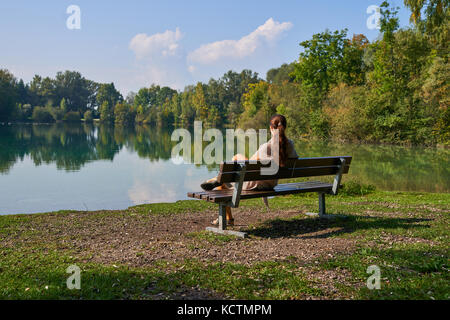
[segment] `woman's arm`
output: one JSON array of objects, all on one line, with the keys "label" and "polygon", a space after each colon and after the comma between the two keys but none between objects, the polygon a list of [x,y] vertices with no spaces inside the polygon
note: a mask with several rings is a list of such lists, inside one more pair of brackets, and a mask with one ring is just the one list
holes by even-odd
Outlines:
[{"label": "woman's arm", "polygon": [[258,161],[262,159],[266,159],[271,158],[267,155],[271,154],[268,151],[269,142],[262,144],[252,157],[249,160]]}]

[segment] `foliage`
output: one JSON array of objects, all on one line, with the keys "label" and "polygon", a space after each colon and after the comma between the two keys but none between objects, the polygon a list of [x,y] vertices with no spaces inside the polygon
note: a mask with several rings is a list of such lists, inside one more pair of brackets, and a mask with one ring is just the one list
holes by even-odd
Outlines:
[{"label": "foliage", "polygon": [[114,106],[119,102],[123,101],[123,98],[121,94],[115,88],[114,84],[113,83],[109,84],[101,84],[96,95],[96,100],[98,105],[102,107],[103,103],[107,102],[109,106]]},{"label": "foliage", "polygon": [[353,181],[349,181],[344,183],[342,188],[339,190],[339,194],[349,196],[363,196],[374,192],[376,188],[372,185],[367,185],[358,183],[358,182]]},{"label": "foliage", "polygon": [[295,69],[295,63],[285,64],[287,63],[284,64],[278,68],[273,68],[268,71],[266,77],[267,82],[280,85],[284,83],[285,82],[292,82],[294,77],[290,76]]},{"label": "foliage", "polygon": [[62,98],[60,104],[60,108],[65,114],[68,111],[67,106],[66,99],[64,98]]},{"label": "foliage", "polygon": [[113,109],[107,101],[104,101],[100,107],[100,111],[99,109],[100,115],[100,121],[105,122],[110,122],[114,121],[114,111]]},{"label": "foliage", "polygon": [[134,124],[135,116],[136,116],[135,112],[131,106],[125,103],[119,103],[115,106],[114,111],[115,124],[127,125],[131,125]]},{"label": "foliage", "polygon": [[331,89],[330,92],[323,103],[323,112],[327,115],[329,124],[329,133],[332,138],[339,141],[348,141],[357,142],[365,139],[370,131],[370,123],[367,119],[367,114],[364,107],[366,104],[366,93],[363,87],[357,86],[349,86],[343,83]]},{"label": "foliage", "polygon": [[0,121],[7,120],[13,113],[15,106],[17,97],[15,90],[16,80],[10,72],[6,70],[0,69]]},{"label": "foliage", "polygon": [[242,103],[244,110],[239,120],[239,127],[246,128],[265,128],[269,122],[270,118],[275,111],[273,107],[270,102],[269,93],[269,89],[270,85],[266,81],[261,81],[254,84],[250,84],[248,92],[244,94],[242,99],[244,103]]},{"label": "foliage", "polygon": [[76,111],[69,111],[64,115],[63,120],[69,122],[79,122],[81,119],[80,113]]},{"label": "foliage", "polygon": [[59,108],[51,108],[49,109],[55,121],[60,121],[64,119],[65,115],[63,110]]},{"label": "foliage", "polygon": [[91,110],[89,110],[85,112],[83,117],[85,122],[93,122],[93,114]]},{"label": "foliage", "polygon": [[[132,123],[143,124],[189,126],[196,120],[202,120],[206,126],[218,126],[252,128],[267,128],[268,120],[276,112],[285,114],[288,121],[288,135],[298,138],[334,139],[340,141],[393,143],[398,144],[450,145],[449,76],[449,52],[448,47],[450,12],[448,0],[404,0],[405,6],[411,10],[411,19],[415,25],[399,29],[398,8],[392,8],[386,0],[381,5],[381,35],[371,44],[364,35],[358,34],[348,38],[347,29],[333,31],[327,30],[313,35],[311,39],[301,42],[302,51],[298,60],[269,70],[265,82],[250,70],[228,71],[221,78],[186,86],[182,92],[155,84],[128,94],[125,104],[123,97],[113,84],[100,84],[86,79],[74,71],[58,72],[55,78],[35,76],[31,82],[26,84],[21,80],[17,81],[12,74],[5,70],[0,70],[0,121],[11,120],[26,121],[32,114],[35,106],[49,106],[53,118],[60,120],[63,114],[73,111],[83,114],[89,110],[103,122]],[[50,107],[59,104],[59,108]]]},{"label": "foliage", "polygon": [[48,108],[44,107],[40,107],[38,106],[33,109],[32,117],[33,121],[40,123],[51,123],[55,121],[51,112]]},{"label": "foliage", "polygon": [[313,35],[313,40],[304,41],[300,44],[305,50],[300,55],[299,61],[294,66],[293,76],[296,81],[302,83],[316,94],[320,95],[327,92],[330,86],[343,82],[350,85],[355,84],[360,84],[363,80],[363,73],[361,61],[363,54],[363,50],[369,41],[362,35],[355,36],[352,41],[347,39],[347,29],[339,31],[331,32],[327,29],[325,32]]}]

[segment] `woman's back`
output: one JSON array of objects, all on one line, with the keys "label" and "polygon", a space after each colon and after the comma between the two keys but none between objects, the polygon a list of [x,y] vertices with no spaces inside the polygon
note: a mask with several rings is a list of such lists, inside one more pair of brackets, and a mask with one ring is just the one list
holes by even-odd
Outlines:
[{"label": "woman's back", "polygon": [[[270,190],[274,188],[278,184],[278,180],[259,180],[257,181],[249,181],[244,183],[243,188],[245,190]],[[268,142],[261,145],[258,150],[249,160],[273,160],[272,151],[272,146],[275,142],[272,137]],[[287,158],[298,158],[298,155],[295,149],[293,141],[287,138],[287,144],[286,148],[287,154]]]}]

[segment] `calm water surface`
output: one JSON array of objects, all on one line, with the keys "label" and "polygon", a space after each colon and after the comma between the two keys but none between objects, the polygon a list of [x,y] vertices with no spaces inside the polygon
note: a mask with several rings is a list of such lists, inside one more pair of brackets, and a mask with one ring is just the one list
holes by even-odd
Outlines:
[{"label": "calm water surface", "polygon": [[[217,166],[196,165],[191,164],[175,165],[171,160],[171,130],[151,127],[139,127],[131,129],[107,126],[55,124],[51,125],[0,125],[0,214],[31,213],[70,209],[80,210],[123,209],[133,205],[158,202],[172,202],[186,198],[186,192],[199,190],[199,184],[217,172]],[[375,185],[378,189],[437,192],[450,192],[450,151],[439,149],[415,148],[384,146],[319,143],[296,143],[296,149],[301,157],[351,155],[353,159],[349,175],[344,177],[343,182],[350,179]]]}]

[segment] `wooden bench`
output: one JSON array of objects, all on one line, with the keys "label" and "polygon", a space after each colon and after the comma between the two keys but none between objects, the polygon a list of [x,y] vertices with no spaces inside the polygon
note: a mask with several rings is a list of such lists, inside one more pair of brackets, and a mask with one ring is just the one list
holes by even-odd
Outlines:
[{"label": "wooden bench", "polygon": [[[230,230],[226,230],[226,207],[238,208],[240,200],[247,199],[292,194],[312,192],[317,192],[319,196],[319,213],[310,215],[315,215],[321,218],[327,218],[331,215],[326,215],[325,204],[325,194],[337,195],[339,189],[342,175],[348,173],[352,157],[348,156],[340,157],[303,158],[295,159],[289,159],[284,167],[280,167],[277,173],[272,175],[262,174],[261,169],[268,168],[270,164],[263,164],[260,162],[243,161],[231,162],[225,162],[221,164],[218,179],[219,183],[230,183],[234,181],[235,185],[234,189],[193,192],[188,193],[188,197],[199,199],[219,204],[219,224],[218,228],[208,227],[207,230],[223,234],[230,234],[241,237],[247,237],[246,233]],[[262,191],[248,190],[250,191],[242,190],[243,183],[246,181],[251,181],[281,179],[287,179],[305,177],[327,176],[325,175],[335,175],[333,183],[327,183],[319,181],[312,181],[293,183],[279,184],[272,190]]]}]

